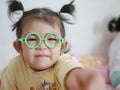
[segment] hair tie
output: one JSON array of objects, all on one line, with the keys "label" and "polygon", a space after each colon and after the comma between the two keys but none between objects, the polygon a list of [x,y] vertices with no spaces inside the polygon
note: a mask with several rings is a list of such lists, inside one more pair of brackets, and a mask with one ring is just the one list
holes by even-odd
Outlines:
[{"label": "hair tie", "polygon": [[62,14],[61,13],[61,11],[57,12],[58,15]]},{"label": "hair tie", "polygon": [[23,10],[23,14],[24,13],[27,11]]}]

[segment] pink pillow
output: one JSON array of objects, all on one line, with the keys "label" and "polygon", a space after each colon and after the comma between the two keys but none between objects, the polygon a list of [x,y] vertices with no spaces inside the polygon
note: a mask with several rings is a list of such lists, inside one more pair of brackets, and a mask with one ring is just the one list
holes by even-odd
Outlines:
[{"label": "pink pillow", "polygon": [[100,70],[100,72],[103,76],[105,79],[106,83],[110,83],[109,77],[108,64],[108,59],[103,57],[93,56],[75,56],[80,63],[82,63],[85,68],[91,69],[91,68],[93,69],[97,69],[99,72]]}]

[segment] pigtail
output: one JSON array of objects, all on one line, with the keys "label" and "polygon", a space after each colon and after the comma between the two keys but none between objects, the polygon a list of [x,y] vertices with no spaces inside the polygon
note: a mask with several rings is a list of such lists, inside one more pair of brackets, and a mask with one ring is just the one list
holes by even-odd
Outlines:
[{"label": "pigtail", "polygon": [[[20,18],[22,17],[24,12],[24,8],[21,2],[16,0],[10,0],[6,2],[8,3],[8,17],[14,24],[11,26],[13,27],[12,30],[13,32],[15,29],[19,29],[20,28],[21,20]],[[21,16],[21,14],[22,14],[22,15]],[[17,20],[16,21],[16,19],[17,19]]]},{"label": "pigtail", "polygon": [[109,31],[112,32],[119,32],[120,30],[120,17],[118,18],[114,18],[109,22],[108,27]]},{"label": "pigtail", "polygon": [[11,0],[7,2],[8,4],[8,16],[11,17],[13,13],[14,13],[19,10],[23,12],[24,12],[24,8],[21,2],[16,0]]},{"label": "pigtail", "polygon": [[74,1],[75,0],[72,1],[68,4],[66,4],[61,8],[60,13],[67,13],[73,15],[73,13],[75,9],[74,5],[72,5]]},{"label": "pigtail", "polygon": [[73,12],[75,11],[75,8],[73,4],[74,0],[72,0],[69,4],[65,4],[60,10],[58,14],[60,15],[63,21],[69,24],[73,24],[68,20],[70,19],[65,18],[65,16],[61,14],[64,13],[69,14],[73,16]]}]

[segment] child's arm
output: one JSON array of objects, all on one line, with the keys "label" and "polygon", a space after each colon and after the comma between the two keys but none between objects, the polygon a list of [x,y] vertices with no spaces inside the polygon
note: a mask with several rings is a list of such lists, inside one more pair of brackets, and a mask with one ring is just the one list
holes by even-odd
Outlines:
[{"label": "child's arm", "polygon": [[103,78],[100,74],[101,73],[96,72],[98,71],[89,70],[75,69],[73,69],[73,70],[69,72],[66,78],[65,85],[66,83],[67,90],[107,90],[107,88],[105,82]]}]

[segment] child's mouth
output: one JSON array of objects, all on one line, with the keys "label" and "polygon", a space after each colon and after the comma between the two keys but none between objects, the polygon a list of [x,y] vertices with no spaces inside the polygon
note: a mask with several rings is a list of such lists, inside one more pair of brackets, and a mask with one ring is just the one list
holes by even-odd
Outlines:
[{"label": "child's mouth", "polygon": [[44,54],[43,54],[39,54],[34,56],[37,58],[45,58],[49,56]]}]

